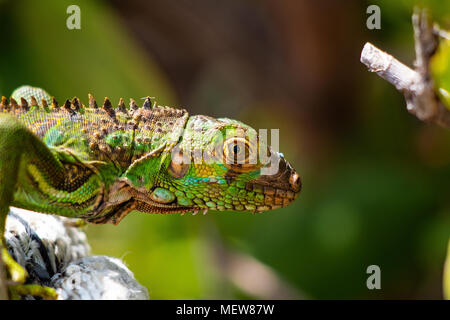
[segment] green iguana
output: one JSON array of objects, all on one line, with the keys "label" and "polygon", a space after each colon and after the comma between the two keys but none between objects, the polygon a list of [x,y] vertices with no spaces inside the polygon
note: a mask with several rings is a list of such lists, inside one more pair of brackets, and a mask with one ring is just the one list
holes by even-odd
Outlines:
[{"label": "green iguana", "polygon": [[[295,199],[301,188],[300,177],[280,153],[273,151],[252,128],[240,122],[226,118],[216,119],[202,115],[190,116],[186,110],[158,106],[148,96],[140,108],[132,98],[128,109],[121,98],[115,109],[107,97],[100,108],[90,94],[88,106],[84,106],[77,97],[60,105],[43,89],[24,86],[15,90],[9,100],[3,97],[0,103],[0,234],[3,238],[9,206],[85,220],[92,223],[118,223],[131,211],[150,213],[182,213],[212,210],[223,211],[229,210],[259,212],[285,207]],[[13,261],[3,244],[2,255],[10,277],[21,285],[9,286],[17,294],[31,293],[49,298],[56,297],[51,288],[23,285],[27,273]]]}]

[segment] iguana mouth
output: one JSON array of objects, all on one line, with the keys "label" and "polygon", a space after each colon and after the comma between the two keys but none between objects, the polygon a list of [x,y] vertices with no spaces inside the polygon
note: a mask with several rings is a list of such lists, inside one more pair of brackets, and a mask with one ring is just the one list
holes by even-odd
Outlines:
[{"label": "iguana mouth", "polygon": [[295,200],[301,191],[302,185],[301,180],[298,174],[289,163],[282,158],[279,163],[279,169],[277,173],[273,175],[264,175],[255,180],[246,184],[246,190],[264,194],[264,204],[260,205],[255,210],[259,212],[281,208],[287,206]]},{"label": "iguana mouth", "polygon": [[[277,209],[285,207],[292,203],[301,191],[301,182],[297,174],[288,163],[287,169],[280,174],[273,176],[262,176],[256,180],[246,184],[245,189],[246,191],[264,195],[264,201],[258,205],[246,206],[244,210],[234,209],[238,211],[249,211],[254,213]],[[205,215],[210,208],[180,206],[176,203],[164,204],[153,201],[146,196],[135,191],[128,190],[132,197],[115,208],[104,216],[92,218],[90,217],[86,219],[92,223],[108,223],[117,224],[131,211],[136,210],[141,212],[167,214],[176,213],[183,215],[190,212],[194,215],[201,212]],[[286,178],[290,188],[286,188]],[[222,211],[214,208],[212,210]]]},{"label": "iguana mouth", "polygon": [[242,200],[237,203],[227,203],[228,207],[221,206],[217,203],[211,207],[205,200],[205,206],[183,206],[177,202],[177,197],[168,199],[151,197],[156,189],[162,189],[157,187],[151,191],[144,189],[135,188],[128,179],[122,179],[114,185],[111,191],[109,200],[111,204],[125,201],[129,202],[126,206],[120,205],[101,220],[101,223],[108,222],[117,223],[125,216],[124,211],[129,212],[133,210],[150,213],[158,213],[162,214],[181,213],[181,214],[190,213],[194,215],[200,212],[206,214],[209,209],[217,211],[225,211],[230,210],[251,212],[255,213],[282,208],[287,206],[295,200],[301,191],[301,179],[297,173],[282,156],[278,165],[278,170],[276,174],[270,175],[263,175],[258,178],[251,181],[240,187],[240,191],[244,190],[248,194],[253,193],[254,199]]}]

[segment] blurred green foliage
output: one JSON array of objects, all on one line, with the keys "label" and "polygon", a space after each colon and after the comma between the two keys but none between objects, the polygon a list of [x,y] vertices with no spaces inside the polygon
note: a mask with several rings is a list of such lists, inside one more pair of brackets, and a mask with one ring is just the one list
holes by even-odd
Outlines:
[{"label": "blurred green foliage", "polygon": [[[373,74],[369,74],[361,64],[355,77],[359,90],[351,93],[356,99],[356,120],[345,133],[337,136],[332,147],[323,147],[325,158],[319,160],[301,152],[304,141],[296,129],[297,122],[290,115],[273,112],[281,107],[275,103],[244,106],[236,117],[257,128],[280,128],[280,149],[303,177],[304,189],[296,202],[287,208],[254,216],[242,213],[210,213],[206,216],[130,214],[119,226],[89,226],[87,231],[94,254],[104,254],[123,258],[140,282],[147,287],[152,299],[243,298],[261,297],[245,291],[224,272],[227,262],[222,256],[222,250],[241,253],[253,257],[274,271],[277,276],[296,292],[295,297],[320,298],[441,298],[442,271],[450,227],[450,132],[418,121],[406,112],[402,96],[391,86]],[[177,105],[177,97],[167,77],[149,52],[143,52],[124,26],[124,22],[106,1],[77,1],[82,13],[82,30],[66,29],[66,8],[72,1],[4,1],[0,2],[0,38],[3,44],[0,54],[0,93],[7,95],[17,86],[27,84],[43,87],[61,100],[73,96],[86,97],[89,91],[99,99],[107,95],[115,101],[122,97],[156,96],[161,105]],[[378,4],[382,11],[382,29],[375,31],[365,30],[359,47],[350,48],[355,56],[355,64],[364,41],[371,41],[409,63],[414,59],[411,22],[412,1],[384,1],[361,2],[354,16],[364,16],[367,5]],[[369,291],[366,287],[366,267],[373,264],[380,265],[382,274],[382,290]],[[449,21],[450,3],[435,0],[426,2],[443,26]],[[212,105],[209,114],[227,114]],[[330,108],[339,108],[330,102]]]},{"label": "blurred green foliage", "polygon": [[73,3],[69,1],[45,2],[22,0],[20,1],[5,1],[0,4],[1,29],[0,34],[7,47],[2,53],[0,64],[1,69],[0,92],[8,94],[14,89],[24,83],[39,84],[61,100],[77,95],[85,100],[88,91],[101,99],[106,96],[117,102],[120,97],[140,97],[148,95],[148,91],[157,92],[160,99],[166,103],[174,103],[170,86],[159,68],[139,48],[121,25],[118,16],[104,3],[97,1],[80,1],[76,3],[82,8],[82,30],[69,30],[66,26],[66,20],[69,16],[66,12],[67,7]]},{"label": "blurred green foliage", "polygon": [[447,256],[445,264],[444,275],[444,295],[445,299],[450,300],[450,240],[449,242],[447,252]]},{"label": "blurred green foliage", "polygon": [[438,94],[440,95],[441,99],[448,108],[450,108],[450,40],[442,40],[435,54],[432,58],[431,65],[431,69],[435,83],[436,87],[439,88]]}]

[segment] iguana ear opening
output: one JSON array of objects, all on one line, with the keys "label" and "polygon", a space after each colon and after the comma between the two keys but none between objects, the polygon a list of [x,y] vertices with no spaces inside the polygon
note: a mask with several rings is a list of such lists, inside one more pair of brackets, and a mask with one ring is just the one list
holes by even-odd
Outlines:
[{"label": "iguana ear opening", "polygon": [[190,165],[185,156],[184,158],[181,150],[173,150],[171,154],[171,160],[170,164],[168,168],[168,171],[171,176],[176,179],[179,179],[185,176],[187,173]]}]

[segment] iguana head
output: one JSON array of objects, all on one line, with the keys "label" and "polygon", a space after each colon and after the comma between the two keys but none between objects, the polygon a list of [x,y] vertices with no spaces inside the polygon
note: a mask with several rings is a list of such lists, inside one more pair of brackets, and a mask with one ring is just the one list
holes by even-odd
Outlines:
[{"label": "iguana head", "polygon": [[[237,211],[261,212],[288,206],[297,196],[302,188],[298,174],[276,149],[268,146],[267,139],[263,131],[257,132],[252,128],[238,121],[229,119],[216,119],[201,115],[189,117],[187,110],[158,106],[148,96],[140,108],[132,98],[127,109],[122,98],[115,109],[107,97],[100,109],[93,97],[89,94],[89,107],[82,104],[78,98],[67,100],[61,108],[43,89],[24,86],[14,91],[13,98],[21,100],[21,112],[30,109],[30,113],[24,113],[24,119],[33,124],[31,128],[47,145],[59,148],[63,161],[79,161],[101,177],[104,188],[94,210],[86,215],[86,219],[95,223],[118,223],[129,212],[134,210],[152,213],[198,212],[210,209],[221,211],[231,210]],[[38,107],[37,100],[42,100],[42,106]],[[47,124],[60,123],[54,127]],[[36,113],[41,121],[36,121]],[[1,105],[6,105],[2,98]],[[52,107],[48,107],[51,99]]]},{"label": "iguana head", "polygon": [[126,175],[134,185],[138,193],[133,196],[141,203],[136,206],[141,211],[166,213],[179,212],[205,212],[209,209],[221,211],[233,210],[238,211],[261,212],[284,207],[290,204],[300,192],[301,184],[299,176],[282,155],[268,146],[265,137],[241,122],[229,119],[216,119],[202,115],[189,117],[177,144],[168,149],[162,149],[139,160],[133,165]]}]

